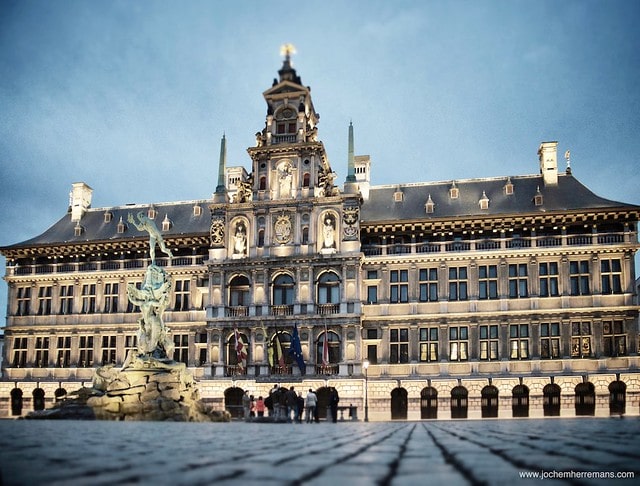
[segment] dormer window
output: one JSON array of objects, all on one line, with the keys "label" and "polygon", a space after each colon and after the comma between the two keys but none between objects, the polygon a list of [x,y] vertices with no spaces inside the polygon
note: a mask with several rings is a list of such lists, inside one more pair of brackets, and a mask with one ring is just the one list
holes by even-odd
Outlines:
[{"label": "dormer window", "polygon": [[454,181],[449,191],[450,197],[452,199],[458,199],[459,195],[459,190],[456,185]]},{"label": "dormer window", "polygon": [[147,213],[148,218],[153,220],[154,219],[156,218],[157,212],[153,206],[150,206]]},{"label": "dormer window", "polygon": [[395,192],[394,191],[393,198],[394,202],[402,202],[403,200],[403,192],[399,190],[401,189],[398,187]]},{"label": "dormer window", "polygon": [[78,236],[82,235],[83,231],[83,227],[78,223],[75,225],[74,230],[74,236]]},{"label": "dormer window", "polygon": [[479,201],[479,205],[481,210],[487,210],[489,206],[489,200],[484,190],[482,196]]},{"label": "dormer window", "polygon": [[117,233],[119,234],[123,234],[126,230],[126,226],[123,220],[122,216],[121,216],[118,223],[117,228]]},{"label": "dormer window", "polygon": [[425,209],[427,214],[430,214],[434,212],[435,206],[430,194],[429,194],[427,202],[425,204]]},{"label": "dormer window", "polygon": [[104,214],[104,223],[109,223],[112,221],[113,215],[110,211],[106,211]]},{"label": "dormer window", "polygon": [[509,177],[504,187],[505,194],[508,195],[512,195],[514,191],[514,187],[511,181],[510,177]]},{"label": "dormer window", "polygon": [[193,206],[193,216],[197,217],[201,216],[202,212],[202,208],[201,206],[196,204],[196,205]]},{"label": "dormer window", "polygon": [[534,197],[534,202],[535,206],[539,206],[543,205],[543,196],[540,191],[539,187],[538,185],[536,193]]},{"label": "dormer window", "polygon": [[166,214],[164,219],[162,222],[162,231],[169,231],[169,230],[171,226],[171,222],[169,219],[167,214]]}]

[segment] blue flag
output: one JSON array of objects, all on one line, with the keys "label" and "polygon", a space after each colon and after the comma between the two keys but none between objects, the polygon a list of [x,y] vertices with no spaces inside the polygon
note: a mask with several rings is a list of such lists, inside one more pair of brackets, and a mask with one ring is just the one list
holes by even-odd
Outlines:
[{"label": "blue flag", "polygon": [[306,375],[306,365],[303,358],[300,339],[296,323],[294,327],[291,343],[291,346],[289,350],[289,354],[294,357],[302,375]]}]

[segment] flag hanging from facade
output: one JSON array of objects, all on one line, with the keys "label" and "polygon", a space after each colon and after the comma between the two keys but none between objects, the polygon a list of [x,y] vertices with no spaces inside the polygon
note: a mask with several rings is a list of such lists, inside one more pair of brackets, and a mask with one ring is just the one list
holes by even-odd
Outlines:
[{"label": "flag hanging from facade", "polygon": [[289,349],[289,354],[294,357],[302,375],[306,375],[306,365],[302,354],[301,343],[296,323],[294,327],[290,350]]},{"label": "flag hanging from facade", "polygon": [[273,356],[272,361],[277,361],[278,365],[283,369],[286,365],[284,354],[281,343],[278,329],[276,323],[275,328],[275,335],[273,341]]},{"label": "flag hanging from facade", "polygon": [[327,326],[325,321],[325,330],[323,342],[322,353],[322,366],[326,366],[325,367],[329,365],[329,359],[328,338],[328,331]]},{"label": "flag hanging from facade", "polygon": [[245,370],[247,365],[247,358],[246,347],[240,338],[237,328],[234,330],[235,340],[235,348],[237,356],[237,360],[238,366]]}]

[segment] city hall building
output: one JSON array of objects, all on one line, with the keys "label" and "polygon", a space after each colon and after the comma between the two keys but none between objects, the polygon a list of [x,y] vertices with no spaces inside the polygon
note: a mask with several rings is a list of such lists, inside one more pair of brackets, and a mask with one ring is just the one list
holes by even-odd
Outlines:
[{"label": "city hall building", "polygon": [[[237,411],[243,391],[266,397],[275,384],[319,391],[321,417],[325,417],[329,388],[338,390],[342,415],[373,420],[601,415],[640,413],[638,318],[634,263],[640,207],[598,197],[572,175],[569,164],[560,171],[556,142],[541,142],[532,174],[377,186],[370,184],[375,165],[368,156],[355,156],[353,129],[350,125],[346,174],[340,182],[319,137],[318,118],[308,87],[303,86],[287,55],[272,86],[263,93],[267,106],[265,121],[257,120],[256,144],[247,150],[252,168],[227,167],[225,139],[221,143],[217,182],[211,199],[92,208],[92,189],[84,182],[73,183],[68,212],[39,236],[0,249],[6,260],[8,308],[0,386],[0,417],[15,417],[50,405],[73,390],[90,385],[96,368],[108,364],[122,365],[128,352],[135,350],[140,312],[127,298],[127,284],[140,285],[150,260],[148,235],[131,224],[140,212],[154,221],[173,257],[160,252],[154,260],[172,277],[171,302],[164,315],[175,345],[174,359],[185,363],[198,381],[202,398],[216,408]],[[304,367],[288,352],[298,333]],[[247,360],[236,351],[240,340]]]}]

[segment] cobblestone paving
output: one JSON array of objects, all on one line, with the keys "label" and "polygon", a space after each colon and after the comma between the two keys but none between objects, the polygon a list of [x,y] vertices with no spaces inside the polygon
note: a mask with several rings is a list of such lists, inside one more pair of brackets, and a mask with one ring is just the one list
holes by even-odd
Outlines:
[{"label": "cobblestone paving", "polygon": [[[547,474],[546,484],[640,484],[640,418],[611,419],[593,419],[509,420],[293,424],[257,424],[237,422],[225,424],[0,420],[0,485],[112,485],[116,484],[191,485],[236,485],[240,484],[271,485],[448,485],[539,484],[540,480],[521,478],[527,473]],[[635,471],[635,479],[586,479],[584,473],[615,473]],[[572,477],[559,478],[559,473]]]}]

